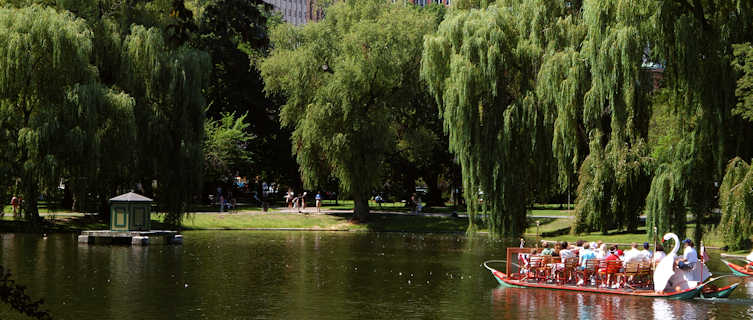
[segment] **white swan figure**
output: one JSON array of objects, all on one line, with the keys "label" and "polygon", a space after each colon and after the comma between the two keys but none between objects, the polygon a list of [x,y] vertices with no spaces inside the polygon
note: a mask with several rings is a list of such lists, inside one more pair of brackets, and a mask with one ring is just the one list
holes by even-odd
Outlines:
[{"label": "white swan figure", "polygon": [[654,274],[654,287],[655,292],[659,293],[663,292],[667,284],[670,279],[675,273],[674,266],[676,255],[679,249],[679,239],[677,235],[673,233],[668,233],[663,236],[664,241],[671,239],[675,240],[674,241],[674,247],[669,254],[666,255],[659,263],[656,267]]}]

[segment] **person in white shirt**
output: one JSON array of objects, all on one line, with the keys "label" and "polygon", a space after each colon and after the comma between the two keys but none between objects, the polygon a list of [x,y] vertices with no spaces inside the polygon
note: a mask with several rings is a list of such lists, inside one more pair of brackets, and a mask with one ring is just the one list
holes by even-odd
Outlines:
[{"label": "person in white shirt", "polygon": [[606,258],[607,255],[606,244],[601,244],[601,246],[597,249],[595,250],[595,254],[597,259],[602,259]]},{"label": "person in white shirt", "polygon": [[691,240],[686,238],[683,242],[685,247],[683,254],[683,258],[678,261],[678,268],[685,270],[693,269],[694,265],[698,262],[698,256],[696,251]]},{"label": "person in white shirt", "polygon": [[624,256],[623,261],[626,263],[638,263],[643,261],[643,256],[639,250],[637,249],[637,245],[634,241],[631,245],[631,249],[624,252]]},{"label": "person in white shirt", "polygon": [[661,244],[657,244],[656,248],[656,251],[653,256],[653,261],[656,265],[657,264],[665,257],[666,257],[666,254],[662,245]]},{"label": "person in white shirt", "polygon": [[644,242],[643,245],[643,249],[641,250],[640,251],[643,261],[650,261],[653,255],[651,251],[649,249],[649,244],[648,242]]},{"label": "person in white shirt", "polygon": [[748,263],[746,266],[746,271],[751,272],[749,271],[753,271],[753,251],[751,251],[751,253],[747,256],[746,257],[746,261],[747,259]]},{"label": "person in white shirt", "polygon": [[561,244],[561,248],[562,248],[559,253],[563,263],[565,259],[570,258],[575,258],[576,256],[575,251],[578,249],[567,249],[568,247],[568,243],[566,242],[562,242]]}]

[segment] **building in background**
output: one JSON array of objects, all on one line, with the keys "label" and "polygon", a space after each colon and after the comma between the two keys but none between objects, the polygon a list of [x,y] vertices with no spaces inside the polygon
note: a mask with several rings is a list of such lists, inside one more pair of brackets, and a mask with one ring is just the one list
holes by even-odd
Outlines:
[{"label": "building in background", "polygon": [[263,1],[273,6],[274,10],[281,13],[284,21],[297,26],[305,24],[308,20],[307,18],[308,14],[308,4],[313,0],[265,0]]},{"label": "building in background", "polygon": [[[267,3],[273,6],[274,10],[281,13],[283,17],[283,20],[297,26],[302,25],[308,22],[313,22],[320,21],[324,16],[324,9],[317,0],[263,0]],[[449,6],[452,0],[393,0],[393,2],[402,1],[406,3],[412,3],[419,6],[425,6],[434,3],[443,4],[441,5]]]}]

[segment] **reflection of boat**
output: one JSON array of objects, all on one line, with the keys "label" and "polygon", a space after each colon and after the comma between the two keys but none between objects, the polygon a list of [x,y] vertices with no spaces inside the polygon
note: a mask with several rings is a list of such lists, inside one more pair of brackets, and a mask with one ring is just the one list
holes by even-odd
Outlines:
[{"label": "reflection of boat", "polygon": [[753,276],[753,272],[747,271],[746,270],[744,266],[741,266],[730,262],[726,260],[722,259],[722,262],[731,270],[734,275],[742,277]]}]

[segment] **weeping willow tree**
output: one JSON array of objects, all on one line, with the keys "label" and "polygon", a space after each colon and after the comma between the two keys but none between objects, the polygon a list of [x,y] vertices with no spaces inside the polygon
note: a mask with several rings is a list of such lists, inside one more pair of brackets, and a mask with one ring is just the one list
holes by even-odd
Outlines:
[{"label": "weeping willow tree", "polygon": [[142,130],[138,130],[137,141],[142,141],[140,159],[140,166],[153,174],[159,184],[157,197],[166,215],[165,222],[178,227],[188,207],[192,197],[199,188],[202,171],[202,146],[204,130],[204,112],[206,104],[202,91],[207,85],[211,66],[209,56],[204,52],[184,46],[172,47],[166,40],[159,28],[133,25],[130,33],[123,42],[122,51],[123,75],[125,86],[134,96],[136,100],[134,115]]},{"label": "weeping willow tree", "polygon": [[709,1],[653,1],[651,5],[653,13],[649,20],[655,27],[650,40],[652,60],[666,63],[664,81],[670,95],[674,110],[678,117],[673,125],[677,127],[679,139],[672,144],[662,156],[656,159],[658,163],[647,199],[647,213],[649,233],[656,227],[659,234],[671,231],[683,237],[687,213],[692,214],[698,226],[693,236],[697,242],[702,238],[704,226],[713,216],[711,209],[716,205],[716,186],[722,178],[725,163],[734,154],[750,154],[750,136],[743,119],[732,115],[732,110],[736,104],[735,91],[736,74],[731,63],[733,55],[733,44],[750,41],[753,36],[753,1],[740,1],[713,0]]},{"label": "weeping willow tree", "polygon": [[737,157],[730,161],[726,169],[726,173],[719,190],[719,201],[722,213],[721,221],[719,227],[724,231],[723,235],[726,244],[733,250],[745,249],[750,247],[753,234],[753,167],[740,158]]},{"label": "weeping willow tree", "polygon": [[481,208],[479,203],[482,198],[486,211],[484,217],[492,235],[511,236],[522,234],[526,227],[526,212],[536,193],[547,184],[552,161],[551,144],[551,132],[546,124],[547,118],[535,93],[535,81],[546,43],[557,36],[547,33],[567,11],[564,2],[548,1],[512,1],[499,1],[489,6],[471,1],[457,1],[435,34],[425,38],[422,65],[422,75],[438,103],[448,137],[450,150],[456,155],[462,170],[464,193],[468,207],[470,224],[469,231],[473,231]]},{"label": "weeping willow tree", "polygon": [[[62,155],[65,170],[63,174],[67,179],[66,188],[70,188],[75,200],[73,206],[74,210],[85,210],[95,204],[88,204],[88,193],[104,194],[106,198],[114,193],[119,186],[127,184],[132,173],[131,163],[136,159],[131,147],[135,144],[136,123],[133,113],[134,99],[125,93],[119,92],[98,83],[88,83],[72,87],[66,95],[65,112],[58,115],[58,120],[71,124],[64,133],[59,136],[61,145],[65,145],[65,151]],[[85,161],[81,158],[85,154]]]},{"label": "weeping willow tree", "polygon": [[644,21],[649,13],[645,1],[586,1],[580,2],[561,1],[568,14],[547,30],[545,34],[559,34],[547,43],[541,69],[538,73],[536,91],[548,118],[553,120],[553,136],[551,147],[557,166],[559,185],[563,190],[572,186],[577,172],[578,181],[575,224],[573,231],[577,233],[598,230],[604,232],[614,228],[636,230],[648,187],[648,165],[646,139],[649,115],[647,95],[650,87],[641,66],[648,27]]},{"label": "weeping willow tree", "polygon": [[[13,164],[13,175],[20,184],[20,194],[24,199],[24,216],[30,220],[38,220],[37,201],[41,192],[56,188],[65,169],[71,164],[70,151],[85,142],[96,128],[103,128],[97,125],[85,126],[98,98],[103,95],[102,90],[82,90],[91,85],[96,86],[95,74],[89,63],[92,44],[91,40],[92,34],[83,21],[75,18],[71,14],[37,6],[0,9],[0,116],[1,125],[8,144],[4,146],[3,161]],[[127,110],[132,102],[127,96],[115,94],[110,101],[113,108]],[[74,161],[91,165],[90,158],[84,157]],[[72,104],[70,98],[76,96],[79,103]]]},{"label": "weeping willow tree", "polygon": [[413,100],[415,93],[411,84],[419,81],[417,76],[423,36],[436,28],[435,16],[431,13],[398,3],[373,0],[339,2],[328,8],[326,16],[321,22],[308,24],[300,28],[284,25],[275,28],[270,36],[274,48],[260,66],[267,93],[283,94],[287,100],[281,111],[282,124],[293,129],[292,139],[293,149],[305,184],[311,188],[324,176],[335,176],[338,180],[342,191],[351,195],[355,202],[354,219],[365,220],[369,211],[368,199],[373,189],[379,186],[383,158],[395,146],[395,133],[392,126],[394,109]]}]

